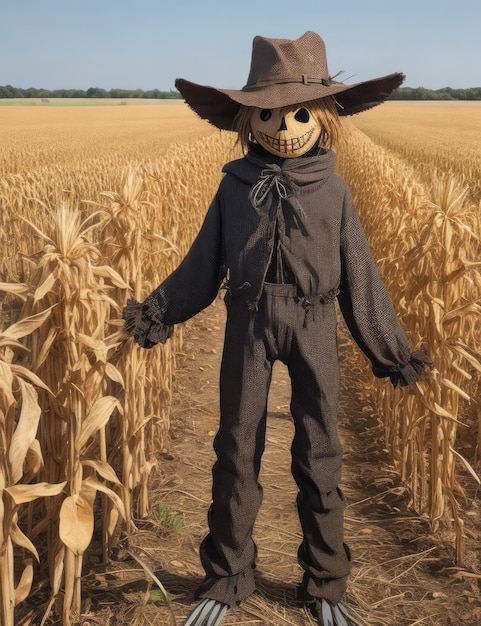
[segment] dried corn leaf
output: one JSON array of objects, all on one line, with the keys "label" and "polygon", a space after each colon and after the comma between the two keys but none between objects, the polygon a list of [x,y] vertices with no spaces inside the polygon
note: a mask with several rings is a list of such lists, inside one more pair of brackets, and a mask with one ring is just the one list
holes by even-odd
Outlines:
[{"label": "dried corn leaf", "polygon": [[455,415],[435,402],[434,403],[434,411],[437,415],[455,422],[459,424],[464,425],[459,421]]},{"label": "dried corn leaf", "polygon": [[442,378],[440,382],[445,386],[454,391],[462,397],[468,401],[470,401],[471,397],[467,393],[454,383],[448,379],[446,378]]},{"label": "dried corn leaf", "polygon": [[86,418],[81,426],[81,430],[75,442],[75,448],[80,453],[91,437],[106,424],[110,416],[116,407],[120,406],[119,401],[112,396],[104,396],[96,401],[91,408]]},{"label": "dried corn leaf", "polygon": [[23,570],[19,581],[15,590],[15,605],[17,605],[28,597],[29,593],[30,593],[33,581],[33,563],[32,559],[25,559],[25,566]]},{"label": "dried corn leaf", "polygon": [[33,367],[34,371],[37,371],[46,360],[49,356],[51,348],[58,336],[59,329],[52,325],[48,330],[47,337],[42,339],[42,344],[39,351],[35,356],[35,361]]},{"label": "dried corn leaf", "polygon": [[481,364],[479,360],[468,352],[463,346],[458,344],[454,345],[449,345],[451,344],[446,343],[446,347],[453,352],[462,356],[479,372],[481,372]]},{"label": "dried corn leaf", "polygon": [[84,460],[81,465],[91,467],[96,470],[101,477],[107,480],[116,484],[121,484],[114,470],[111,465],[104,461],[98,460]]},{"label": "dried corn leaf", "polygon": [[13,374],[11,368],[12,367],[0,358],[0,391],[3,396],[2,401],[2,409],[5,414],[10,407],[16,404],[16,401],[12,391],[13,383]]},{"label": "dried corn leaf", "polygon": [[129,289],[129,286],[118,273],[112,268],[108,266],[95,266],[95,272],[96,276],[107,278],[111,281],[113,285],[119,288],[124,289]]},{"label": "dried corn leaf", "polygon": [[92,537],[94,526],[94,517],[93,510],[89,503],[79,494],[74,496],[69,496],[63,501],[60,512],[59,531],[59,536],[64,545],[76,556],[81,556],[90,543]]},{"label": "dried corn leaf", "polygon": [[105,368],[105,375],[111,380],[119,384],[125,389],[125,385],[124,380],[122,375],[118,368],[116,368],[113,364],[108,362]]},{"label": "dried corn leaf", "polygon": [[18,296],[25,300],[25,296],[28,291],[28,285],[23,283],[10,283],[0,282],[0,291],[10,293]]},{"label": "dried corn leaf", "polygon": [[15,505],[30,502],[40,497],[49,497],[59,495],[66,485],[66,480],[65,482],[53,484],[44,482],[29,485],[27,484],[21,484],[10,486],[5,488],[4,491],[8,493]]},{"label": "dried corn leaf", "polygon": [[450,446],[450,449],[453,454],[460,460],[471,475],[476,481],[480,486],[481,484],[481,480],[474,469],[467,460],[467,459]]},{"label": "dried corn leaf", "polygon": [[31,443],[25,457],[25,462],[26,470],[32,473],[32,475],[36,475],[44,466],[43,456],[40,443],[38,439],[34,439]]},{"label": "dried corn leaf", "polygon": [[26,368],[22,366],[15,364],[11,364],[10,367],[11,371],[18,376],[28,380],[35,385],[50,393],[52,393],[48,386],[35,374]]},{"label": "dried corn leaf", "polygon": [[38,403],[38,397],[34,388],[20,378],[16,378],[20,387],[22,401],[20,413],[15,430],[12,436],[8,454],[12,482],[17,483],[22,476],[24,463],[28,449],[36,436],[41,413],[41,409]]},{"label": "dried corn leaf", "polygon": [[98,481],[92,477],[87,477],[82,484],[95,489],[104,493],[111,499],[119,511],[124,520],[127,518],[124,505],[121,499],[113,490],[109,488],[104,484]]},{"label": "dried corn leaf", "polygon": [[3,340],[16,340],[30,334],[42,325],[49,316],[53,306],[43,311],[20,320],[7,328],[0,335],[0,343],[3,343]]},{"label": "dried corn leaf", "polygon": [[11,523],[10,530],[10,537],[13,543],[22,548],[28,551],[35,556],[37,562],[40,562],[39,556],[37,550],[30,539],[21,531],[17,524],[15,516]]},{"label": "dried corn leaf", "polygon": [[36,303],[42,300],[53,288],[57,280],[57,276],[54,272],[48,271],[46,274],[45,279],[36,287],[34,295],[33,302]]}]

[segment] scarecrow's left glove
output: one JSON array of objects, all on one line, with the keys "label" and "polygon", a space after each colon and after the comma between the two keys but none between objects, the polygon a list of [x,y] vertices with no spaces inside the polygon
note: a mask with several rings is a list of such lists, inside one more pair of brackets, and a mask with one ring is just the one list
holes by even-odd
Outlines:
[{"label": "scarecrow's left glove", "polygon": [[160,312],[155,300],[149,296],[142,304],[133,299],[128,300],[125,308],[123,309],[122,316],[125,322],[125,331],[133,337],[137,344],[144,348],[149,349],[159,343],[165,343],[172,336],[173,330],[173,326],[165,324],[160,318],[159,314]]}]

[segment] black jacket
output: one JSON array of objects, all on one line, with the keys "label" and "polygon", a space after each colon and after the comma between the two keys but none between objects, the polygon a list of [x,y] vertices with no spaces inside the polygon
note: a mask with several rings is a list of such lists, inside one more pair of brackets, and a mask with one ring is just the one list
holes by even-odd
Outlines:
[{"label": "black jacket", "polygon": [[408,384],[417,379],[427,359],[422,353],[412,353],[406,335],[399,324],[388,294],[378,272],[353,204],[348,186],[335,172],[335,154],[330,151],[304,158],[278,159],[251,151],[244,157],[226,164],[223,169],[225,173],[200,230],[189,251],[179,267],[156,288],[141,305],[131,300],[125,310],[126,328],[142,346],[149,347],[170,337],[173,326],[194,316],[214,300],[223,282],[231,293],[243,298],[255,314],[269,265],[277,245],[298,286],[300,303],[306,308],[338,298],[339,305],[353,338],[371,362],[376,376],[390,376],[394,384]]}]

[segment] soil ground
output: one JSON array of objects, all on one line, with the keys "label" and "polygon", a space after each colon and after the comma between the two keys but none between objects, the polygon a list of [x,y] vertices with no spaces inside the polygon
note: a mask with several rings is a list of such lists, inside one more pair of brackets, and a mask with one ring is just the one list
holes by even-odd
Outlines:
[{"label": "soil ground", "polygon": [[[345,533],[354,557],[346,601],[356,624],[363,626],[479,626],[481,622],[481,592],[479,526],[479,499],[473,498],[469,504],[466,542],[467,561],[463,568],[453,563],[453,549],[448,535],[431,534],[427,523],[409,508],[409,493],[401,484],[383,449],[382,427],[378,423],[375,408],[367,404],[365,388],[373,378],[367,365],[342,328],[339,345],[343,382],[340,407],[340,432],[345,452],[342,488],[347,498]],[[194,606],[193,593],[203,574],[197,549],[207,530],[206,515],[210,500],[211,468],[214,458],[212,446],[218,423],[218,375],[223,343],[224,305],[219,299],[184,328],[184,354],[180,357],[176,375],[170,441],[159,457],[157,472],[151,493],[152,513],[148,520],[140,521],[127,549],[118,551],[109,574],[86,574],[82,589],[89,595],[90,609],[83,615],[83,626],[98,624],[181,625]],[[302,575],[295,556],[301,537],[295,504],[296,488],[290,473],[290,443],[294,431],[289,412],[290,383],[282,365],[276,364],[269,402],[267,445],[260,476],[265,495],[254,533],[260,551],[257,572],[258,591],[238,607],[228,612],[222,625],[291,625],[314,624],[313,620],[295,598],[295,587]],[[160,598],[148,569],[173,597],[170,604],[151,601]],[[142,563],[130,558],[133,552]]]}]

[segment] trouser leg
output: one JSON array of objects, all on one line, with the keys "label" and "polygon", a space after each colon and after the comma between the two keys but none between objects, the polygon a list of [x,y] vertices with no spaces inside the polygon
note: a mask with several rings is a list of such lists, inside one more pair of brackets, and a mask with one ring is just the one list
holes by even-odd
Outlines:
[{"label": "trouser leg", "polygon": [[305,328],[298,328],[292,342],[288,364],[292,387],[291,410],[295,425],[295,434],[292,446],[292,472],[299,489],[297,504],[303,535],[303,541],[298,552],[298,561],[305,572],[302,586],[310,596],[326,598],[335,604],[340,600],[345,590],[350,566],[349,551],[343,540],[344,498],[339,487],[341,476],[342,450],[337,431],[337,420],[339,385],[339,371],[337,349],[335,307],[333,303],[326,305],[317,305],[313,311],[313,317]]},{"label": "trouser leg", "polygon": [[[243,302],[230,305],[226,330],[220,380],[221,412],[220,426],[214,442],[217,459],[213,468],[213,497],[208,516],[210,532],[201,544],[201,558],[206,574],[206,579],[197,592],[197,596],[213,598],[230,605],[240,602],[255,590],[253,569],[255,565],[256,547],[252,538],[252,530],[262,499],[262,489],[258,481],[261,459],[264,450],[268,391],[270,383],[272,366],[266,355],[266,347],[262,338],[253,333],[252,315]],[[262,310],[256,315],[256,327],[262,328]]]},{"label": "trouser leg", "polygon": [[305,313],[293,297],[286,297],[287,288],[269,288],[271,295],[263,299],[252,327],[249,310],[238,304],[229,310],[221,371],[221,424],[214,444],[217,457],[213,470],[213,502],[209,510],[209,534],[201,545],[201,557],[206,573],[206,579],[197,594],[232,605],[247,597],[255,588],[253,573],[256,549],[252,537],[252,530],[262,498],[262,490],[258,482],[260,462],[264,448],[267,399],[273,361],[278,357],[288,365],[292,388],[291,410],[295,425],[295,434],[292,446],[292,472],[299,488],[297,503],[303,534],[303,541],[298,552],[298,560],[305,573],[302,587],[310,596],[326,598],[336,605],[344,593],[349,569],[349,551],[343,540],[344,499],[340,490],[342,451],[337,432],[337,419],[339,380],[336,334],[336,317],[334,304],[314,306],[306,323]]}]

